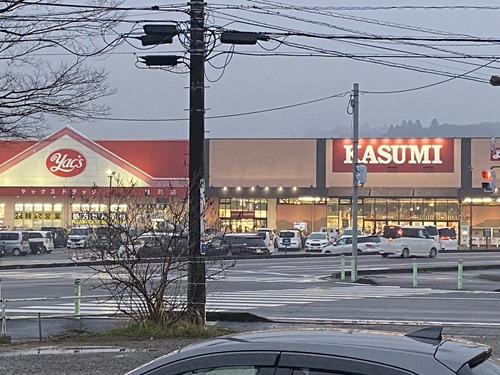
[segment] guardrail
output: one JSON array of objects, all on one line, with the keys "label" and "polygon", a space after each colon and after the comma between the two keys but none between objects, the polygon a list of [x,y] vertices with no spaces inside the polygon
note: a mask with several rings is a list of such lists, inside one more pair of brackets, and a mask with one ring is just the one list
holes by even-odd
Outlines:
[{"label": "guardrail", "polygon": [[[81,296],[81,279],[75,279],[74,284],[74,296],[50,297],[14,298],[5,299],[2,295],[2,282],[0,277],[0,308],[1,330],[0,343],[10,343],[10,336],[7,335],[7,321],[16,319],[37,319],[38,321],[39,340],[42,341],[42,319],[51,319],[56,318],[73,319],[77,320],[86,317],[107,317],[120,315],[120,311],[118,309],[111,313],[103,313],[81,314],[81,300],[91,300],[99,302],[104,299],[106,301],[110,299],[110,295],[97,295]],[[26,302],[55,301],[67,301],[70,300],[74,301],[74,308],[73,313],[63,314],[48,314],[43,317],[41,312],[36,313],[36,316],[21,316],[11,317],[7,316],[7,303]]]}]

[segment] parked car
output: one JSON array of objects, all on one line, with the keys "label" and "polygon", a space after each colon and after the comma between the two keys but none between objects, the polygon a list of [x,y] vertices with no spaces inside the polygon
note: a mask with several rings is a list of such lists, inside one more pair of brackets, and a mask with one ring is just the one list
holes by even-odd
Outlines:
[{"label": "parked car", "polygon": [[259,233],[268,246],[269,249],[271,253],[275,251],[278,247],[278,241],[279,241],[278,237],[272,229],[268,228],[261,228],[257,229],[257,231],[258,235]]},{"label": "parked car", "polygon": [[425,225],[427,232],[436,242],[439,242],[439,234],[438,229],[436,226],[432,225]]},{"label": "parked car", "polygon": [[379,374],[390,375],[500,375],[500,362],[491,356],[491,348],[479,344],[451,339],[443,338],[441,327],[429,327],[405,334],[387,333],[369,331],[321,329],[298,329],[255,331],[224,336],[193,344],[154,360],[128,373],[128,375],[165,374],[173,375],[188,374],[233,375],[268,375],[272,374],[289,375],[371,375]]},{"label": "parked car", "polygon": [[51,253],[54,249],[53,235],[51,231],[28,231],[28,234],[30,246],[30,250],[32,254],[41,253]]},{"label": "parked car", "polygon": [[305,251],[321,251],[327,246],[332,244],[332,240],[327,232],[313,232],[308,235],[308,236],[305,242]]},{"label": "parked car", "polygon": [[290,250],[302,250],[302,236],[300,230],[281,230],[279,233],[279,242],[278,249],[279,251]]},{"label": "parked car", "polygon": [[67,246],[68,232],[67,228],[61,227],[49,226],[48,226],[41,227],[40,231],[51,231],[53,236],[54,247],[57,248],[63,248]]},{"label": "parked car", "polygon": [[427,256],[433,258],[437,256],[441,245],[428,234],[427,229],[423,226],[410,226],[386,225],[383,229],[381,238],[380,253],[383,257],[393,254],[401,256],[403,258],[407,258],[411,256]]},{"label": "parked car", "polygon": [[[378,254],[380,250],[380,237],[376,236],[357,236],[357,253],[374,253]],[[332,244],[323,248],[322,253],[325,254],[352,254],[352,237],[342,237],[336,241]]]},{"label": "parked car", "polygon": [[11,254],[15,256],[26,255],[30,252],[29,236],[27,231],[12,231],[2,230],[0,233],[0,242],[4,243],[5,247],[4,254]]},{"label": "parked car", "polygon": [[103,250],[110,249],[118,249],[121,244],[121,233],[118,229],[114,228],[102,227],[97,227],[95,232],[97,239],[97,244],[98,248]]},{"label": "parked car", "polygon": [[[341,233],[341,237],[352,236],[354,233],[353,228],[349,227],[345,228],[344,228]],[[361,236],[364,235],[361,229],[359,228],[357,228],[356,233],[357,231],[357,236]]]},{"label": "parked car", "polygon": [[67,245],[68,248],[87,248],[95,246],[97,242],[97,238],[92,228],[88,226],[75,226],[77,227],[72,227],[68,236]]},{"label": "parked car", "polygon": [[188,256],[188,239],[185,235],[174,233],[154,232],[156,233],[145,233],[138,237],[136,243],[134,244],[135,252],[137,259],[156,258]]},{"label": "parked car", "polygon": [[451,227],[440,227],[438,229],[441,248],[443,250],[457,250],[458,248],[458,239],[457,234],[455,228]]},{"label": "parked car", "polygon": [[259,234],[243,233],[239,233],[237,234],[232,234],[226,235],[221,239],[220,246],[220,250],[222,253],[225,249],[228,256],[243,256],[256,255],[267,256],[271,254],[268,246]]}]

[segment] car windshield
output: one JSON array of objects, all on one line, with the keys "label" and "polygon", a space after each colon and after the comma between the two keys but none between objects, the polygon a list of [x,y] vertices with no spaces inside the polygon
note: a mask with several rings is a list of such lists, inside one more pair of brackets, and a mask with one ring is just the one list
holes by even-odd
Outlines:
[{"label": "car windshield", "polygon": [[88,233],[88,229],[77,229],[75,228],[71,230],[71,234],[73,235],[86,236]]},{"label": "car windshield", "polygon": [[326,233],[313,233],[308,236],[308,239],[326,239]]}]

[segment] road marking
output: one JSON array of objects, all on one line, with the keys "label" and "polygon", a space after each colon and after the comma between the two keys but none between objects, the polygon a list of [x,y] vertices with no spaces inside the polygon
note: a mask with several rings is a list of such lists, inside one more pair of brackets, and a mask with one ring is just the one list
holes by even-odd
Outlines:
[{"label": "road marking", "polygon": [[[207,293],[206,310],[210,312],[246,311],[262,308],[282,307],[289,305],[299,305],[371,298],[388,298],[421,297],[436,294],[450,293],[450,291],[425,288],[409,288],[356,285],[357,286],[335,287],[326,289],[318,288],[293,289],[225,292]],[[9,318],[18,314],[33,315],[41,314],[60,315],[72,315],[75,311],[75,303],[63,303],[48,305],[34,305],[11,307],[7,306],[6,313]],[[110,300],[102,301],[95,300],[91,302],[87,299],[80,303],[80,311],[81,315],[104,314],[111,315],[119,311],[118,303]],[[185,296],[179,296],[176,300],[180,306],[185,304]],[[133,303],[138,300],[133,299],[129,301],[124,300],[121,307],[126,308],[129,302]]]}]

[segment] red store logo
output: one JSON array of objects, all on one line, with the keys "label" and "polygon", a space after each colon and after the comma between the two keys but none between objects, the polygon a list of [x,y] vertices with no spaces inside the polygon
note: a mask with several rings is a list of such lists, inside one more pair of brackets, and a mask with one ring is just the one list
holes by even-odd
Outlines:
[{"label": "red store logo", "polygon": [[74,150],[68,149],[61,149],[55,151],[48,156],[46,160],[46,166],[49,171],[53,174],[60,177],[72,177],[77,175],[81,173],[85,170],[86,164],[86,160],[84,156],[79,152]]}]

